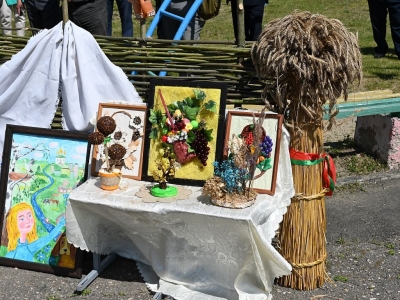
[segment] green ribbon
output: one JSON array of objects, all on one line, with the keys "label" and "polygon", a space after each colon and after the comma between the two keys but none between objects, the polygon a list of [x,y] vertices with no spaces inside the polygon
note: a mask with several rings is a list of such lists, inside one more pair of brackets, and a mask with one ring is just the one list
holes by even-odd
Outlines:
[{"label": "green ribbon", "polygon": [[324,161],[324,158],[320,158],[322,159],[312,160],[301,160],[291,159],[291,163],[294,165],[309,166],[313,166],[318,164]]}]

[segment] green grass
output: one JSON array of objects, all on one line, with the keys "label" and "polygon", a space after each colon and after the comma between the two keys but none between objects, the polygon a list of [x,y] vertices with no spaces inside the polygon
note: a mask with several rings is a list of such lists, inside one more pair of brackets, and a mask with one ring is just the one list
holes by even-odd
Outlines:
[{"label": "green grass", "polygon": [[336,281],[338,281],[344,283],[348,282],[348,278],[345,276],[339,275],[335,275],[337,276],[334,276],[333,280]]},{"label": "green grass", "polygon": [[[390,89],[394,92],[400,93],[400,82],[399,77],[400,61],[397,57],[394,52],[388,23],[387,38],[390,50],[386,58],[377,60],[373,58],[375,44],[373,40],[368,8],[367,1],[363,0],[339,0],[335,1],[325,0],[312,1],[308,0],[270,0],[265,10],[264,19],[264,26],[273,19],[283,17],[291,13],[296,9],[306,11],[317,14],[322,14],[330,18],[338,19],[352,32],[358,35],[360,49],[362,54],[363,64],[363,78],[360,87],[353,87],[350,92],[355,92],[375,90]],[[202,31],[201,36],[201,40],[214,40],[233,41],[234,38],[230,7],[224,0],[222,2],[220,13],[217,17],[207,21]],[[115,4],[113,19],[113,35],[120,36],[121,32],[119,17]],[[140,36],[140,22],[134,19],[134,30],[136,38]],[[148,29],[151,19],[149,18],[144,26]]]},{"label": "green grass", "polygon": [[344,159],[347,163],[347,168],[351,173],[356,174],[368,174],[374,172],[384,171],[388,169],[387,165],[372,157],[364,153],[358,153],[357,155],[353,156],[349,156]]},{"label": "green grass", "polygon": [[336,244],[341,245],[345,244],[345,241],[343,237],[341,236],[336,240]]},{"label": "green grass", "polygon": [[390,243],[386,243],[388,244],[385,244],[385,246],[388,250],[387,254],[390,255],[394,255],[395,253],[395,249],[394,251],[395,247],[394,244]]}]

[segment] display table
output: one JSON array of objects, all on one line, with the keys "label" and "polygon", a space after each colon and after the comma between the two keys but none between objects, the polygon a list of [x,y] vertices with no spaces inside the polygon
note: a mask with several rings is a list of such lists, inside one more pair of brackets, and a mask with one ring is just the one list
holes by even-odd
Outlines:
[{"label": "display table", "polygon": [[259,195],[254,205],[244,209],[233,209],[223,208],[212,205],[207,197],[201,195],[201,187],[188,187],[192,192],[188,199],[169,203],[146,203],[135,195],[140,187],[149,183],[130,180],[127,189],[110,192],[102,190],[99,186],[98,178],[92,178],[71,193],[66,211],[67,239],[77,247],[99,254],[109,254],[114,253],[136,261],[139,269],[147,285],[151,290],[185,300],[230,299],[270,299],[274,278],[291,273],[291,267],[273,247],[271,242],[294,193],[288,150],[288,139],[282,142],[276,192],[274,196]]}]

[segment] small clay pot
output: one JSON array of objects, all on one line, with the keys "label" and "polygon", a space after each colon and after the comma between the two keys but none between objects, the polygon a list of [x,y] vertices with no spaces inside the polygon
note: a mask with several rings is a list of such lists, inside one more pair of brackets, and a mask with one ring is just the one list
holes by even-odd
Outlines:
[{"label": "small clay pot", "polygon": [[119,169],[115,169],[111,172],[109,172],[105,170],[101,170],[99,171],[100,183],[100,187],[105,190],[109,191],[118,189],[122,175],[121,176],[121,172]]}]

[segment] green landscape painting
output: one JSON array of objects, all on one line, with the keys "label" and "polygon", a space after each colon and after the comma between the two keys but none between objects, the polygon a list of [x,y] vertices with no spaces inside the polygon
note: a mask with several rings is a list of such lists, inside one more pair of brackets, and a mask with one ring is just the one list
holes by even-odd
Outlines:
[{"label": "green landscape painting", "polygon": [[[75,265],[74,250],[72,245],[66,245],[65,230],[65,214],[68,198],[71,191],[85,181],[88,157],[88,142],[84,139],[65,138],[56,136],[36,135],[21,133],[13,133],[9,158],[3,157],[3,167],[8,166],[8,178],[4,177],[5,169],[2,173],[2,187],[7,183],[5,200],[3,198],[4,212],[2,226],[0,257],[73,269]],[[64,247],[62,251],[57,243],[63,243]],[[68,254],[69,258],[63,258],[63,254]]]}]

